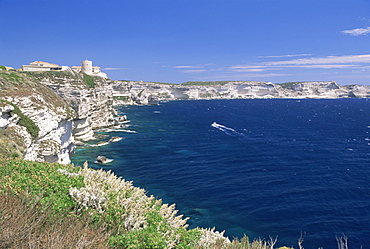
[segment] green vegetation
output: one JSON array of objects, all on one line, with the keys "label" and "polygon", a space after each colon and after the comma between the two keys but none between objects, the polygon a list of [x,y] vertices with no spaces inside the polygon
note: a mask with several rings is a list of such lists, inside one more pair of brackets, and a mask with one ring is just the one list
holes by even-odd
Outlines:
[{"label": "green vegetation", "polygon": [[90,88],[94,88],[97,84],[98,83],[103,80],[101,77],[84,74],[73,73],[72,71],[66,71],[53,71],[23,72],[19,72],[30,77],[37,81],[40,81],[44,79],[51,79],[54,84],[58,84],[62,85],[66,83],[68,80],[68,83],[79,86],[82,86]]},{"label": "green vegetation", "polygon": [[189,81],[181,84],[182,85],[194,85],[201,86],[218,85],[224,85],[232,81]]},{"label": "green vegetation", "polygon": [[32,76],[37,79],[50,78],[54,78],[52,79],[59,78],[74,78],[78,77],[76,76],[72,73],[69,71],[21,71],[19,72],[27,75]]},{"label": "green vegetation", "polygon": [[24,137],[21,136],[17,131],[16,127],[12,126],[10,127],[5,128],[7,129],[0,129],[0,156],[4,158],[16,158],[21,157],[21,156],[26,148],[25,149],[24,141]]},{"label": "green vegetation", "polygon": [[[0,71],[0,99],[4,99],[13,98],[13,99],[28,98],[32,101],[32,108],[37,109],[44,108],[45,106],[52,110],[59,115],[65,115],[69,107],[65,101],[61,97],[54,93],[52,89],[47,86],[40,83],[41,80],[45,79],[47,75],[54,75],[69,74],[72,78],[71,73],[63,72],[22,72]],[[49,80],[57,82],[63,81],[62,77],[58,77],[54,78],[50,76]],[[75,82],[80,82],[79,85],[84,84],[81,79],[76,78]],[[69,111],[68,115],[73,116],[75,115],[73,110]]]},{"label": "green vegetation", "polygon": [[94,88],[95,86],[95,82],[94,77],[86,74],[83,74],[83,79],[86,84],[89,88]]},{"label": "green vegetation", "polygon": [[168,85],[176,85],[174,83],[170,83],[160,82],[144,82],[146,83],[150,83],[148,84],[152,83],[155,84]]},{"label": "green vegetation", "polygon": [[19,117],[20,118],[18,124],[22,126],[26,127],[27,130],[31,135],[34,139],[38,136],[39,130],[39,128],[28,116],[24,115],[17,105],[14,104],[10,102],[0,99],[0,102],[4,102],[13,106],[14,108],[14,109],[11,113],[11,115],[17,114]]},{"label": "green vegetation", "polygon": [[146,89],[142,89],[138,94],[137,96],[140,98],[143,93],[145,90]]},{"label": "green vegetation", "polygon": [[[304,81],[302,82],[289,82],[277,84],[278,85],[279,85],[285,88],[291,88],[296,85],[304,83],[311,83],[308,81]],[[316,81],[319,82],[321,81]]]},{"label": "green vegetation", "polygon": [[303,83],[304,82],[288,82],[279,84],[277,84],[285,88],[290,88],[298,84]]},{"label": "green vegetation", "polygon": [[[108,236],[103,227],[98,227],[87,214],[77,216],[72,213],[75,203],[68,195],[69,186],[83,186],[83,177],[66,177],[57,171],[60,165],[54,164],[40,163],[17,160],[7,160],[0,159],[0,248],[108,248]],[[77,172],[78,169],[71,166],[64,166],[72,172]]]},{"label": "green vegetation", "polygon": [[0,66],[0,70],[6,70],[6,67],[1,65]]},{"label": "green vegetation", "polygon": [[83,168],[67,165],[33,162],[16,159],[0,159],[0,248],[27,248],[31,245],[36,248],[136,248],[140,249],[169,248],[189,249],[202,248],[228,249],[239,248],[262,249],[273,248],[274,241],[257,240],[250,242],[248,237],[230,242],[223,234],[210,229],[187,229],[186,219],[177,215],[174,205],[162,204],[161,200],[156,199],[152,196],[146,196],[145,190],[135,187],[129,182],[115,176],[109,172],[89,169],[86,164]]},{"label": "green vegetation", "polygon": [[122,101],[127,102],[131,99],[130,98],[129,96],[113,96],[113,99]]},{"label": "green vegetation", "polygon": [[0,75],[8,81],[11,82],[22,83],[20,84],[25,83],[25,79],[23,77],[22,78],[18,72],[9,71],[11,72],[5,71],[7,72],[1,72]]}]

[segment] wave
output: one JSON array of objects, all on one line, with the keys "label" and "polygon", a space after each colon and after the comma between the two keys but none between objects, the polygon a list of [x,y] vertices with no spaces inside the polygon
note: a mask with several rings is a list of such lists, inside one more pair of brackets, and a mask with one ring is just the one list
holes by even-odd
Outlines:
[{"label": "wave", "polygon": [[87,146],[93,147],[97,147],[104,146],[109,144],[109,142],[99,142],[99,143],[91,145],[89,145]]},{"label": "wave", "polygon": [[120,132],[133,133],[137,133],[136,131],[132,130],[123,129],[119,128],[115,129],[108,128],[101,131],[108,132]]},{"label": "wave", "polygon": [[123,129],[121,130],[120,131],[128,133],[138,133],[136,131]]},{"label": "wave", "polygon": [[233,136],[243,136],[244,138],[245,134],[238,132],[234,129],[217,123],[215,122],[214,122],[210,125],[213,127],[223,132],[228,135]]}]

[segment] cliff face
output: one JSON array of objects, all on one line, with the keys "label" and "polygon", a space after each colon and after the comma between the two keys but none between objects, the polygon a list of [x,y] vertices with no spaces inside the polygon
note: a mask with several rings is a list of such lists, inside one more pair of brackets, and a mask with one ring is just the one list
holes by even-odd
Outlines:
[{"label": "cliff face", "polygon": [[[0,111],[0,141],[3,146],[3,152],[8,156],[22,156],[27,160],[65,163],[70,163],[70,156],[74,150],[76,141],[86,141],[94,139],[93,134],[93,129],[108,126],[116,123],[114,118],[116,114],[112,106],[113,101],[112,90],[107,81],[99,77],[93,79],[94,85],[88,86],[82,76],[72,74],[68,72],[39,72],[27,73],[0,71],[0,99],[8,101],[1,102]],[[25,125],[20,123],[19,115],[30,118]],[[30,129],[33,125],[39,130],[33,135]],[[19,108],[19,114],[13,113],[15,108]]]},{"label": "cliff face", "polygon": [[370,86],[341,86],[334,82],[305,82],[295,83],[275,84],[268,82],[254,82],[250,81],[244,82],[198,82],[191,84],[163,84],[142,82],[126,81],[115,81],[113,85],[113,93],[115,100],[115,104],[154,104],[160,101],[164,101],[182,99],[214,99],[257,98],[337,98],[360,97],[370,97]]},{"label": "cliff face", "polygon": [[73,75],[67,73],[60,75],[51,75],[40,74],[40,82],[50,88],[67,102],[70,107],[76,112],[76,116],[74,119],[74,127],[73,134],[75,139],[81,141],[87,141],[95,139],[93,136],[93,129],[110,126],[115,124],[115,117],[117,114],[113,107],[113,90],[109,80],[99,77],[95,77],[87,76],[94,81],[94,85],[87,86],[83,78],[77,74]]},{"label": "cliff face", "polygon": [[83,142],[95,139],[93,130],[98,128],[116,125],[121,121],[113,107],[113,104],[156,104],[161,101],[185,99],[224,99],[247,98],[337,98],[370,97],[370,87],[357,85],[347,86],[340,86],[334,82],[302,82],[279,84],[275,84],[268,82],[255,82],[251,81],[243,82],[195,82],[180,84],[167,84],[127,81],[113,81],[99,77],[95,77],[69,72],[21,72],[0,70],[0,154],[9,157],[21,156],[28,160],[66,163],[70,163],[70,156],[78,142]]}]

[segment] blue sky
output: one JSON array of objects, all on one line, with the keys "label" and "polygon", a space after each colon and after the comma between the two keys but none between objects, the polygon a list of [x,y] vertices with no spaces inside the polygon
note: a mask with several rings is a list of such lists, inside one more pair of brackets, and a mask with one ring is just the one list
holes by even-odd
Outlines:
[{"label": "blue sky", "polygon": [[244,80],[270,81],[276,83],[295,81],[323,81],[334,80],[341,85],[354,84],[363,84],[370,85],[370,0],[364,0],[112,0],[0,0],[0,64],[17,68],[36,60],[69,66],[78,65],[85,59],[91,60],[113,79],[120,79],[180,83],[187,81]]}]

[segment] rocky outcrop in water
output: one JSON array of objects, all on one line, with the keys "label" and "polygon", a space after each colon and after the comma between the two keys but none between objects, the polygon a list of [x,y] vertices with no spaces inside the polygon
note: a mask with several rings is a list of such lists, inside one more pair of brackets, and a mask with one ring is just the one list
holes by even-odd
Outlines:
[{"label": "rocky outcrop in water", "polygon": [[165,84],[144,82],[126,81],[115,81],[113,84],[113,93],[116,105],[125,104],[155,104],[161,101],[165,101],[183,99],[231,99],[265,98],[337,98],[370,97],[370,87],[357,85],[349,86],[339,86],[335,81],[327,82],[299,82],[279,84],[274,84],[270,82],[244,81],[204,82],[196,82],[180,84]]}]

